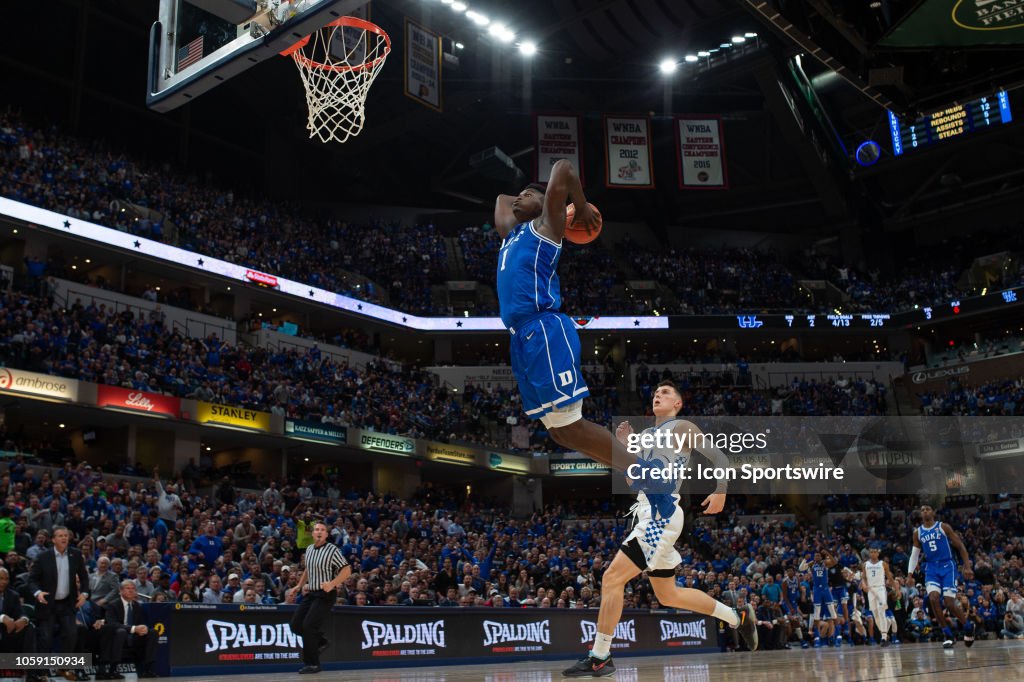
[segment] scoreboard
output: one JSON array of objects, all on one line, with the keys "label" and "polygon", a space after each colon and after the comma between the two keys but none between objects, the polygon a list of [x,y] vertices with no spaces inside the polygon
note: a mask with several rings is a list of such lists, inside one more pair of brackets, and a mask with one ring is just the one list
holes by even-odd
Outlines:
[{"label": "scoreboard", "polygon": [[789,313],[754,313],[727,315],[696,315],[692,316],[674,315],[669,316],[669,329],[700,331],[716,330],[787,331],[835,332],[860,330],[869,331],[880,331],[894,329],[907,329],[926,324],[954,319],[958,317],[993,311],[1003,308],[1015,308],[1024,303],[1024,285],[1004,290],[987,292],[980,296],[945,302],[894,313],[879,313],[865,312],[845,313],[836,310],[819,312],[806,311]]},{"label": "scoreboard", "polygon": [[963,103],[952,105],[911,122],[901,121],[892,111],[888,113],[894,155],[898,156],[914,150],[1012,121],[1012,116],[1007,91],[999,91],[994,95],[983,97]]}]

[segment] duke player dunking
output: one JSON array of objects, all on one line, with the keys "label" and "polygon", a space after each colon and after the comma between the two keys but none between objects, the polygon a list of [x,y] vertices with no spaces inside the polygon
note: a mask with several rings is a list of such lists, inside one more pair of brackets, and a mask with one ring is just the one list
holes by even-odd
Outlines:
[{"label": "duke player dunking", "polygon": [[[602,577],[600,609],[593,648],[577,664],[562,672],[565,677],[603,677],[616,672],[610,653],[614,630],[622,614],[624,592],[627,582],[646,570],[658,602],[665,607],[684,609],[715,617],[737,629],[752,652],[759,646],[754,608],[748,604],[739,611],[717,601],[700,590],[680,587],[675,580],[675,570],[682,560],[675,546],[684,526],[684,510],[678,505],[681,480],[677,480],[656,491],[650,487],[639,492],[632,511],[635,516],[635,525]],[[672,381],[662,381],[656,389],[651,403],[656,425],[645,430],[644,434],[662,433],[682,436],[697,431],[696,425],[677,417],[683,405],[681,396]],[[663,469],[668,466],[686,467],[691,458],[691,449],[653,448],[641,451],[637,462],[645,467]],[[709,448],[705,454],[715,467],[728,467],[728,458],[717,449]],[[627,443],[633,430],[628,422],[622,422],[615,433],[620,442]]]},{"label": "duke player dunking", "polygon": [[596,460],[612,466],[613,452],[619,468],[634,459],[608,430],[582,418],[582,399],[589,393],[581,372],[580,340],[572,321],[560,312],[561,298],[557,269],[566,225],[566,205],[569,200],[575,205],[577,223],[592,227],[597,219],[588,205],[575,167],[568,160],[560,160],[553,165],[548,185],[530,184],[516,196],[499,195],[495,208],[495,228],[503,240],[498,256],[497,289],[501,318],[511,335],[510,348],[512,369],[519,388],[524,410],[529,418],[542,420],[554,442],[566,448],[582,452]]},{"label": "duke player dunking", "polygon": [[921,506],[922,524],[914,531],[913,546],[908,567],[908,575],[914,575],[920,555],[924,555],[925,586],[932,609],[945,637],[943,644],[944,648],[954,647],[954,636],[946,615],[943,611],[939,596],[941,592],[946,608],[964,627],[964,644],[969,647],[974,643],[974,623],[965,617],[956,599],[958,574],[952,552],[955,548],[961,557],[964,569],[969,571],[971,563],[968,553],[957,533],[946,523],[937,521],[932,505],[925,504]]}]

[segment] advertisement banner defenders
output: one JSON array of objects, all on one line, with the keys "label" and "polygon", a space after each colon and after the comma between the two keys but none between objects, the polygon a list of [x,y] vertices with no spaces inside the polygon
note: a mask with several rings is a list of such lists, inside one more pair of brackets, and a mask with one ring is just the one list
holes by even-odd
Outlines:
[{"label": "advertisement banner defenders", "polygon": [[[596,631],[597,610],[484,609],[458,610],[419,608],[344,607],[333,610],[324,628],[330,646],[320,657],[325,668],[401,666],[473,659],[492,661],[526,659],[537,657],[570,658],[582,654],[593,642]],[[267,672],[296,670],[301,664],[302,639],[293,633],[288,624],[295,606],[226,606],[150,604],[150,621],[160,621],[172,637],[161,637],[159,660],[167,662],[163,674],[227,674],[251,671],[254,664]],[[613,651],[617,654],[650,654],[717,649],[717,625],[710,619],[694,613],[626,612],[615,632]]]}]

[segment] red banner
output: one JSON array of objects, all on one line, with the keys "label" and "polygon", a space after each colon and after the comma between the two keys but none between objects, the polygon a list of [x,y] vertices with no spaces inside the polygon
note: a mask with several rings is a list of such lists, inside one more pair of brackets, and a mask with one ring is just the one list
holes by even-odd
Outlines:
[{"label": "red banner", "polygon": [[245,278],[255,283],[266,285],[272,287],[278,287],[278,281],[275,276],[252,270],[246,270]]},{"label": "red banner", "polygon": [[181,400],[176,397],[126,389],[104,385],[98,385],[97,390],[97,405],[101,407],[113,407],[121,409],[178,417],[181,415]]}]

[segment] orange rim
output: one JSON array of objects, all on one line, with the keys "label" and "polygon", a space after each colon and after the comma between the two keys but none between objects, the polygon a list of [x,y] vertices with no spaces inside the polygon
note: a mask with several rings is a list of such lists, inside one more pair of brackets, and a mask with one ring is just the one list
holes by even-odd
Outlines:
[{"label": "orange rim", "polygon": [[324,29],[333,26],[359,28],[377,35],[384,39],[385,45],[383,53],[374,60],[356,65],[332,65],[320,63],[305,56],[299,50],[308,44],[311,36],[305,36],[290,47],[280,53],[281,56],[291,56],[309,68],[338,72],[355,71],[374,68],[385,60],[391,49],[391,44],[389,36],[382,28],[368,21],[355,17],[341,17],[323,26]]}]

